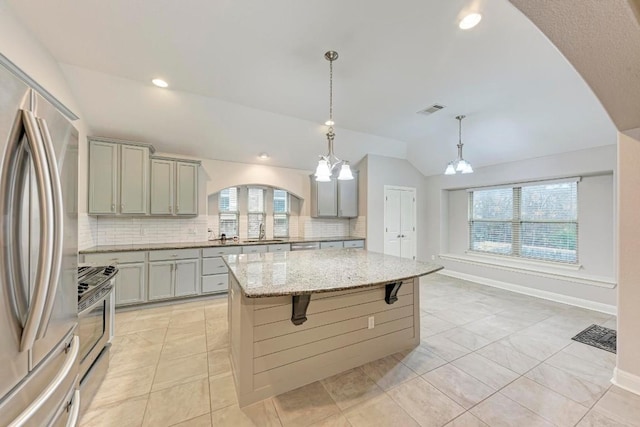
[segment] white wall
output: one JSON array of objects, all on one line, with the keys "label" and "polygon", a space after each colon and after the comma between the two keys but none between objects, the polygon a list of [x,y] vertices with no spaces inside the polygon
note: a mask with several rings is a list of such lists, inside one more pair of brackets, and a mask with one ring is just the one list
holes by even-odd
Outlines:
[{"label": "white wall", "polygon": [[[465,253],[468,244],[467,227],[467,188],[577,176],[584,176],[580,184],[579,217],[580,262],[584,267],[577,271],[551,267],[539,267],[535,265],[531,268],[551,273],[546,277],[461,260],[441,259],[441,263],[450,271],[516,285],[537,290],[559,294],[611,306],[615,306],[615,274],[614,263],[616,247],[615,228],[615,194],[614,175],[616,167],[616,157],[615,144],[596,148],[558,155],[480,168],[470,175],[432,176],[427,178],[424,195],[429,201],[423,219],[427,227],[426,256],[445,254],[469,258],[475,255]],[[509,264],[493,258],[487,261],[505,265]],[[485,262],[487,258],[478,257],[473,259]],[[559,278],[556,273],[564,276]]]},{"label": "white wall", "polygon": [[620,252],[617,267],[619,284],[618,291],[618,342],[617,365],[614,379],[616,383],[636,393],[640,393],[640,320],[640,264],[638,257],[640,250],[640,200],[638,194],[640,187],[640,173],[638,167],[640,163],[640,141],[624,134],[620,133],[618,145],[618,168],[619,172],[618,181],[619,198],[618,205],[619,222],[617,231],[620,247]]},{"label": "white wall", "polygon": [[[82,119],[82,113],[58,64],[52,56],[22,24],[4,0],[0,0],[0,52],[15,64],[23,71],[48,91],[81,119],[73,122],[74,127],[79,131],[79,149],[80,171],[86,170],[87,147],[86,142],[87,129]],[[86,180],[80,179],[78,192],[80,196],[79,213],[86,212]],[[85,175],[79,172],[81,177]]]}]

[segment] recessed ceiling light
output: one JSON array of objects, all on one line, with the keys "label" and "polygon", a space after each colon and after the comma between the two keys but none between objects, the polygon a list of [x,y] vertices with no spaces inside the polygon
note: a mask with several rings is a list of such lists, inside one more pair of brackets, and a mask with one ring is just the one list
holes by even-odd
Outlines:
[{"label": "recessed ceiling light", "polygon": [[268,159],[269,157],[268,153],[264,152],[263,152],[259,154],[258,158],[264,160]]},{"label": "recessed ceiling light", "polygon": [[168,87],[168,83],[162,79],[156,78],[152,80],[152,83],[156,86],[162,88],[166,88]]},{"label": "recessed ceiling light", "polygon": [[474,27],[481,21],[482,17],[482,15],[478,13],[471,13],[467,15],[460,21],[459,26],[461,29],[466,30],[470,29]]}]

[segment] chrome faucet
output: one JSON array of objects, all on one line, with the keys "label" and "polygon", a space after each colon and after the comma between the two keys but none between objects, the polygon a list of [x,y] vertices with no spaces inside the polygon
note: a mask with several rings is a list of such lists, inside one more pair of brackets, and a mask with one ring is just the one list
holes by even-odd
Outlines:
[{"label": "chrome faucet", "polygon": [[265,240],[266,237],[264,223],[260,223],[259,228],[259,233],[258,240]]}]

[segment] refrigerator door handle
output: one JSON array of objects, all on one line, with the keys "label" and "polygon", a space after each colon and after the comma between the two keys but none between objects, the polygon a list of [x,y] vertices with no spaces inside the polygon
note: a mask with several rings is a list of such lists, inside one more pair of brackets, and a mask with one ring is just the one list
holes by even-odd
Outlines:
[{"label": "refrigerator door handle", "polygon": [[62,189],[59,172],[57,165],[57,161],[51,136],[45,120],[41,118],[36,118],[42,139],[50,176],[53,204],[53,242],[52,265],[48,286],[47,295],[42,317],[37,336],[38,339],[43,338],[49,325],[55,301],[62,263],[63,245],[63,208]]},{"label": "refrigerator door handle", "polygon": [[79,352],[79,340],[78,336],[74,336],[72,342],[72,347],[63,366],[54,379],[32,403],[8,426],[11,427],[19,427],[27,425],[28,420],[49,400],[59,386],[68,376],[71,371],[76,365],[77,359]]},{"label": "refrigerator door handle", "polygon": [[26,183],[28,156],[20,142],[24,134],[24,127],[22,115],[20,112],[16,117],[10,134],[2,168],[2,175],[0,179],[0,214],[3,219],[2,232],[6,243],[0,246],[0,273],[3,277],[2,283],[11,305],[12,316],[7,317],[14,323],[12,328],[16,335],[16,340],[19,341],[23,326],[23,322],[28,312],[28,299],[22,271],[23,266],[21,248],[19,224],[18,220],[21,216],[22,206],[22,197]]},{"label": "refrigerator door handle", "polygon": [[71,404],[72,404],[71,409],[71,413],[68,420],[66,427],[76,427],[78,421],[80,409],[80,400],[81,398],[79,390],[75,390],[73,398]]},{"label": "refrigerator door handle", "polygon": [[30,350],[34,344],[45,306],[52,265],[53,242],[54,238],[52,226],[53,218],[53,198],[51,188],[50,175],[43,143],[34,114],[26,110],[22,110],[24,128],[34,166],[38,191],[38,199],[40,207],[40,235],[38,259],[36,272],[34,293],[21,338],[20,351]]}]

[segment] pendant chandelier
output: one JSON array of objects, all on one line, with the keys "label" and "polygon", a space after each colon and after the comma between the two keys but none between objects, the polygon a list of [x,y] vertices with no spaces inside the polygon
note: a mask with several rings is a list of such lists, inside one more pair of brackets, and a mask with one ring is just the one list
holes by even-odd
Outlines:
[{"label": "pendant chandelier", "polygon": [[340,171],[337,180],[350,180],[354,179],[349,163],[338,158],[334,153],[334,141],[335,135],[334,131],[333,110],[333,61],[338,60],[338,53],[334,51],[329,51],[324,54],[325,59],[329,61],[330,78],[329,91],[329,119],[324,124],[328,126],[328,130],[326,134],[328,143],[328,154],[321,156],[316,169],[315,175],[316,181],[325,182],[330,181],[334,170],[340,167]]},{"label": "pendant chandelier", "polygon": [[451,175],[455,174],[459,172],[463,174],[473,173],[473,169],[470,163],[464,160],[462,152],[463,144],[461,138],[461,121],[467,116],[461,115],[456,117],[459,122],[459,142],[457,145],[458,150],[458,154],[456,160],[449,162],[444,173],[446,175]]}]

